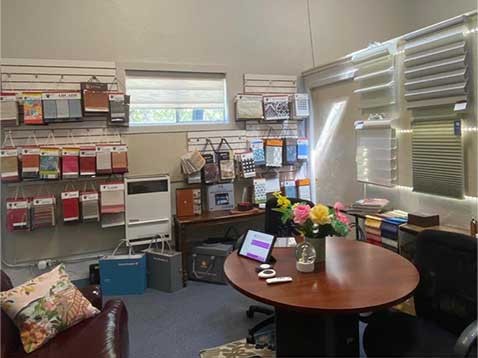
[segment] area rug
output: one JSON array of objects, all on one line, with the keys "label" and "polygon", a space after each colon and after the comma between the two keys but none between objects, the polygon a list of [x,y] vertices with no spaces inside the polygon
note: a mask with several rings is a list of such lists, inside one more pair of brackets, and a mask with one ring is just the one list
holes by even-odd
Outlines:
[{"label": "area rug", "polygon": [[200,352],[200,358],[266,358],[276,358],[275,352],[267,348],[259,349],[254,345],[246,343],[245,339],[232,342],[216,347],[208,349],[205,349]]}]

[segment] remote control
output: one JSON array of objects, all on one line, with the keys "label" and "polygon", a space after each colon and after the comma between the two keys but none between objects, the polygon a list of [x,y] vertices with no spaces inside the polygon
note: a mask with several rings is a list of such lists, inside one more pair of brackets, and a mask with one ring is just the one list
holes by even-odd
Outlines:
[{"label": "remote control", "polygon": [[270,278],[266,279],[267,284],[283,283],[287,282],[291,282],[292,280],[292,278],[290,277],[277,277],[273,278]]}]

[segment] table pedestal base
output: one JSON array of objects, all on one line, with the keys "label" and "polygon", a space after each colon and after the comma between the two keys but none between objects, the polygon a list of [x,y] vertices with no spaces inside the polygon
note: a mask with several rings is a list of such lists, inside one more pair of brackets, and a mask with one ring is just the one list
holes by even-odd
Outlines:
[{"label": "table pedestal base", "polygon": [[302,313],[276,308],[276,347],[277,357],[332,357],[336,356],[359,357],[359,338],[358,315],[349,314],[351,315],[341,314],[336,315],[328,314],[320,314]]}]

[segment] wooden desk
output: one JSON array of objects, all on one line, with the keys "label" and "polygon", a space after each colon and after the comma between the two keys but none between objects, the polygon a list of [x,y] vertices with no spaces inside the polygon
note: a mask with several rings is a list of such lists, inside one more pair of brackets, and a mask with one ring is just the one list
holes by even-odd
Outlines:
[{"label": "wooden desk", "polygon": [[358,313],[371,311],[393,306],[409,298],[419,283],[419,275],[413,264],[397,254],[383,248],[357,241],[335,238],[328,238],[326,244],[326,262],[314,273],[301,273],[296,270],[294,248],[275,248],[273,254],[277,261],[275,267],[278,276],[291,276],[294,280],[289,283],[270,285],[258,278],[255,269],[257,262],[239,256],[234,253],[227,258],[225,264],[225,274],[231,285],[244,294],[254,299],[274,306],[276,310],[276,341],[277,356],[359,356]]},{"label": "wooden desk", "polygon": [[426,227],[422,227],[415,225],[410,224],[406,223],[408,224],[403,224],[400,226],[400,230],[404,231],[411,234],[416,235],[420,233],[425,230],[431,229],[432,230],[447,231],[467,235],[471,237],[469,229],[468,231],[462,228],[458,228],[454,227],[440,225],[436,226]]},{"label": "wooden desk", "polygon": [[182,217],[174,216],[175,238],[175,244],[176,250],[182,252],[183,274],[183,282],[185,286],[188,277],[187,268],[187,257],[190,250],[191,242],[198,241],[197,238],[193,239],[189,238],[186,234],[186,230],[190,227],[194,227],[197,228],[212,225],[227,225],[245,222],[255,217],[264,216],[266,210],[258,209],[242,212],[231,212],[230,210],[210,212],[205,212],[201,215]]}]

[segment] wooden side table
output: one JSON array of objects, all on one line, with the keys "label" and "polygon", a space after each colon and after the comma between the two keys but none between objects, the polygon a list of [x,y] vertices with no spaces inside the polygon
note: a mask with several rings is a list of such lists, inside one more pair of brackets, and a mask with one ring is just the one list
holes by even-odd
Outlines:
[{"label": "wooden side table", "polygon": [[186,234],[189,228],[194,228],[194,229],[212,225],[217,226],[222,226],[243,223],[255,218],[264,217],[265,213],[265,210],[259,209],[254,209],[248,211],[240,212],[227,210],[223,211],[208,212],[204,212],[200,215],[184,217],[180,217],[174,216],[175,244],[176,250],[182,252],[183,278],[183,282],[185,286],[188,277],[187,266],[187,259],[193,242],[203,241],[196,236],[192,238]]}]

